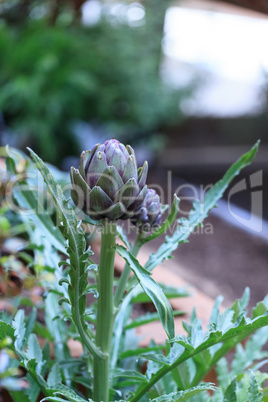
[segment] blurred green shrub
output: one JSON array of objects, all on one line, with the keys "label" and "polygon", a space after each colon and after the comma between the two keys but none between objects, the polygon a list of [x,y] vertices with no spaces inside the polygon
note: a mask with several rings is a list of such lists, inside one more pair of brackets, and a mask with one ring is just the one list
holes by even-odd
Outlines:
[{"label": "blurred green shrub", "polygon": [[[159,74],[159,67],[161,59],[161,44],[166,3],[159,0],[147,0],[144,5],[146,11],[144,22],[138,26],[130,26],[127,22],[108,18],[104,15],[98,23],[93,26],[86,26],[77,21],[78,10],[72,15],[72,10],[66,8],[44,12],[49,8],[44,8],[42,18],[32,18],[34,8],[17,8],[26,1],[13,2],[13,20],[11,16],[10,7],[2,10],[2,23],[0,25],[0,109],[8,126],[24,137],[24,142],[31,143],[49,162],[56,163],[64,156],[78,151],[73,132],[73,123],[80,120],[105,125],[111,134],[131,142],[131,138],[138,134],[149,135],[157,131],[161,127],[179,119],[178,101],[184,94],[176,92],[164,84]],[[54,2],[43,1],[35,2],[31,5],[46,6]]]}]

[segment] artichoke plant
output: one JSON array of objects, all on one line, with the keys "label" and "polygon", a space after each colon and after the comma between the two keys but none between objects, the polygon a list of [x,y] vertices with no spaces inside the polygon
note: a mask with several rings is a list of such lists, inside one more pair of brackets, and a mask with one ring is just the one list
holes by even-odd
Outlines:
[{"label": "artichoke plant", "polygon": [[142,230],[145,231],[151,231],[155,229],[160,225],[162,217],[161,204],[159,196],[154,189],[147,189],[145,197],[144,202],[141,207],[137,212],[131,219],[132,223]]},{"label": "artichoke plant", "polygon": [[134,151],[129,145],[125,146],[117,140],[112,139],[100,144],[96,144],[92,150],[83,151],[80,158],[79,169],[71,168],[71,179],[72,185],[71,196],[76,206],[91,218],[97,220],[107,218],[110,220],[127,219],[131,218],[140,208],[145,198],[147,189],[146,183],[148,168],[147,162],[145,160],[143,167],[138,169]]}]

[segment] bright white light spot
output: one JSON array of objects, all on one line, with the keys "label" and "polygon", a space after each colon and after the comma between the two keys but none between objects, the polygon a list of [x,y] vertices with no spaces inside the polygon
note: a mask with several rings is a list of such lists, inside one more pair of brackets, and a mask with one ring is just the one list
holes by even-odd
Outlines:
[{"label": "bright white light spot", "polygon": [[132,27],[138,27],[144,23],[145,11],[144,6],[139,3],[131,3],[130,5],[126,5],[126,3],[122,3],[118,3],[108,4],[104,7],[106,16],[107,16],[109,21],[116,25],[119,23],[123,24],[127,24]]},{"label": "bright white light spot", "polygon": [[241,81],[255,81],[259,79],[261,73],[264,69],[268,70],[268,54],[267,50],[268,24],[267,20],[258,19],[242,16],[225,14],[201,10],[196,10],[173,7],[167,10],[165,25],[164,51],[170,57],[189,63],[193,63],[218,75],[223,77]]},{"label": "bright white light spot", "polygon": [[263,99],[257,86],[231,80],[227,79],[217,80],[213,82],[213,78],[210,83],[204,87],[202,87],[194,93],[193,97],[182,102],[180,106],[185,113],[189,115],[195,115],[204,116],[208,115],[225,116],[238,116],[246,113],[253,114],[259,113],[262,109],[263,103]]},{"label": "bright white light spot", "polygon": [[145,14],[145,11],[143,6],[138,3],[134,3],[127,7],[127,9],[126,16],[129,21],[133,21],[134,22],[139,21],[144,18]]},{"label": "bright white light spot", "polygon": [[109,6],[108,4],[109,13],[114,16],[117,17],[122,15],[123,14],[124,14],[125,5],[122,3],[115,3]]},{"label": "bright white light spot", "polygon": [[82,6],[82,22],[86,25],[93,25],[98,23],[100,19],[101,15],[101,7],[102,9],[100,2],[96,0],[90,0],[85,2]]}]

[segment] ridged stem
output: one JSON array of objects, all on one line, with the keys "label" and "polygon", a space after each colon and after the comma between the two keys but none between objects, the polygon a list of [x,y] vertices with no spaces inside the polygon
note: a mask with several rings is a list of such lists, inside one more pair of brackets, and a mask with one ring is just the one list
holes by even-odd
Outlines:
[{"label": "ridged stem", "polygon": [[114,269],[115,244],[116,240],[116,223],[104,221],[102,229],[101,246],[100,260],[98,272],[98,304],[97,313],[96,336],[96,344],[105,355],[104,360],[94,356],[94,383],[93,396],[94,402],[109,402],[109,363],[110,348],[113,326],[113,311],[114,307],[113,302],[113,291]]}]

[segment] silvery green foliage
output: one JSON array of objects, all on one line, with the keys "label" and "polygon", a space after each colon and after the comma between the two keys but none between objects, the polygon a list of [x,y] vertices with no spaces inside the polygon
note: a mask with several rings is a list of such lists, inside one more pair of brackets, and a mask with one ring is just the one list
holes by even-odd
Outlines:
[{"label": "silvery green foliage", "polygon": [[[261,308],[253,310],[251,318],[247,317],[245,300],[248,300],[248,288],[241,300],[237,300],[231,308],[227,309],[221,314],[219,312],[219,302],[215,304],[207,331],[202,331],[201,322],[196,317],[194,312],[190,323],[185,323],[184,327],[187,332],[188,336],[176,336],[172,341],[172,346],[168,355],[166,356],[147,353],[142,355],[145,359],[156,361],[158,365],[157,369],[151,374],[147,384],[141,384],[135,395],[129,400],[132,402],[138,401],[145,392],[153,387],[166,374],[171,373],[179,389],[189,389],[198,385],[220,359],[224,356],[244,339],[248,336],[253,334],[257,329],[268,325],[268,317],[267,313],[268,305],[268,300],[267,298],[260,304]],[[253,349],[254,342],[251,342],[248,348]],[[243,371],[246,367],[241,364],[241,368]],[[266,311],[264,315],[261,312]]]}]

